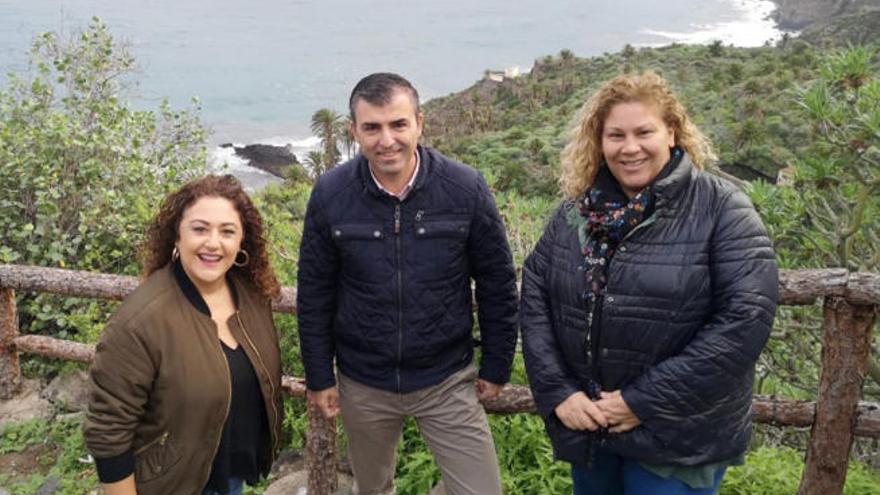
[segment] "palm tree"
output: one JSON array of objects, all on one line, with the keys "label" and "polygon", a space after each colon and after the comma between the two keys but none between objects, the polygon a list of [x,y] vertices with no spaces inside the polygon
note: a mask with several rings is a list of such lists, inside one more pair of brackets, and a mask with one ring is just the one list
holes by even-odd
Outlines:
[{"label": "palm tree", "polygon": [[350,158],[357,152],[356,148],[357,144],[350,131],[352,123],[351,117],[347,115],[342,118],[340,125],[340,141],[346,152],[346,158]]},{"label": "palm tree", "polygon": [[332,109],[322,108],[313,114],[310,127],[312,132],[321,140],[323,160],[322,172],[332,169],[339,161],[341,157],[338,147],[338,143],[342,137],[340,130],[343,120],[342,116]]},{"label": "palm tree", "polygon": [[325,166],[325,161],[324,152],[317,150],[313,150],[308,152],[307,156],[304,159],[304,165],[307,169],[310,176],[316,179],[326,171]]}]

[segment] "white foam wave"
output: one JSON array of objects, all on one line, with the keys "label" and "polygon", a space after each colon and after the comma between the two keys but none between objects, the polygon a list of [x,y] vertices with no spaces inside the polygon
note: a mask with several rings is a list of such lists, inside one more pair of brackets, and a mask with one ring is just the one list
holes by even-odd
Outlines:
[{"label": "white foam wave", "polygon": [[[242,147],[246,144],[236,142],[226,147],[217,146],[210,150],[208,160],[208,171],[212,173],[229,173],[241,180],[246,190],[253,192],[262,188],[267,184],[280,181],[278,177],[260,169],[250,166],[248,160],[236,155],[234,147]],[[284,136],[274,136],[258,139],[251,144],[263,144],[281,147],[287,147],[296,157],[300,164],[303,164],[307,155],[311,151],[320,149],[321,139],[312,135],[303,139]]]},{"label": "white foam wave", "polygon": [[[212,149],[209,154],[208,161],[208,171],[216,173],[226,173],[245,172],[271,175],[264,171],[248,165],[248,160],[242,158],[236,155],[233,147],[218,147]],[[242,145],[236,144],[233,146],[240,146]]]},{"label": "white foam wave", "polygon": [[643,33],[663,38],[671,42],[691,44],[707,44],[718,40],[725,44],[746,47],[760,46],[767,42],[772,42],[778,39],[783,35],[783,31],[779,30],[775,22],[769,17],[776,7],[770,0],[731,0],[734,8],[741,12],[742,18],[734,21],[705,24],[692,24],[694,30],[689,32],[679,32],[645,29]]}]

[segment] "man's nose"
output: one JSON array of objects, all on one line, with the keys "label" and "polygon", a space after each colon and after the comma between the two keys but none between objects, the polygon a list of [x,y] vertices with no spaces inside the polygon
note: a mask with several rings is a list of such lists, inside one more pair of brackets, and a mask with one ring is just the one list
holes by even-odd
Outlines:
[{"label": "man's nose", "polygon": [[394,144],[394,140],[393,135],[390,128],[385,128],[380,131],[379,144],[384,147],[392,146]]}]

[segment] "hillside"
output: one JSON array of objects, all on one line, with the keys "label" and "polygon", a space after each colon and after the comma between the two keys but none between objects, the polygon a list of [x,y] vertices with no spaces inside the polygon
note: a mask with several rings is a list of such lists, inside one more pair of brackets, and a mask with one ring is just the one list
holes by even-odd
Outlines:
[{"label": "hillside", "polygon": [[459,93],[430,101],[426,106],[426,142],[469,163],[475,163],[486,173],[497,175],[499,187],[512,187],[525,194],[550,194],[554,193],[558,155],[566,140],[566,133],[575,112],[601,83],[622,72],[652,69],[665,76],[686,105],[697,124],[713,139],[720,157],[722,168],[745,179],[765,178],[773,181],[778,170],[787,166],[806,141],[807,126],[796,116],[797,106],[792,104],[794,88],[814,77],[818,61],[816,50],[804,41],[790,40],[784,47],[751,49],[724,47],[719,44],[704,46],[673,45],[661,48],[625,48],[621,53],[578,59],[565,50],[558,56],[538,60],[529,74],[499,82],[486,79]]},{"label": "hillside", "polygon": [[774,182],[779,170],[787,167],[810,144],[807,139],[809,129],[794,101],[798,90],[816,77],[821,57],[827,48],[880,41],[880,0],[807,0],[795,2],[780,0],[778,16],[784,26],[808,26],[800,37],[785,36],[777,45],[754,48],[727,47],[717,42],[707,46],[679,45],[637,49],[627,45],[621,52],[580,59],[568,50],[536,60],[530,73],[498,81],[486,77],[467,89],[426,103],[425,142],[477,167],[495,179],[498,187],[515,189],[524,194],[554,194],[559,158],[574,113],[601,83],[623,72],[654,70],[666,77],[698,125],[715,143],[721,169],[746,180],[763,179]]},{"label": "hillside", "polygon": [[880,33],[880,9],[866,12],[817,21],[804,30],[799,37],[804,40],[819,46],[829,46],[844,47],[851,45],[866,44],[877,40]]},{"label": "hillside", "polygon": [[849,17],[871,11],[880,10],[880,1],[876,0],[771,0],[778,6],[773,17],[781,28],[785,30],[799,30],[807,28],[816,23],[823,23],[831,19],[841,17]]}]

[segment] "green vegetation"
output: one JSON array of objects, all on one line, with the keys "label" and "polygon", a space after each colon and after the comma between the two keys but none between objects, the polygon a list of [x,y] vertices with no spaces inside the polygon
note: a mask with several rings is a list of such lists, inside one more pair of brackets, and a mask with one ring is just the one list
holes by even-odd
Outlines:
[{"label": "green vegetation", "polygon": [[804,151],[810,129],[806,120],[797,116],[798,109],[790,95],[795,88],[816,76],[820,52],[809,44],[793,39],[785,47],[743,48],[725,47],[718,43],[706,46],[672,45],[660,48],[626,49],[619,53],[584,59],[561,56],[537,60],[530,74],[498,83],[487,79],[461,93],[428,102],[425,106],[427,116],[426,137],[429,143],[485,171],[493,169],[499,178],[498,188],[513,189],[528,195],[555,195],[559,157],[572,118],[588,96],[601,84],[619,73],[653,69],[668,79],[689,110],[696,123],[712,138],[718,149],[721,168],[742,178],[774,180],[778,170],[786,166]]},{"label": "green vegetation", "polygon": [[[106,27],[95,18],[85,32],[66,40],[51,32],[37,37],[31,52],[32,74],[12,75],[7,88],[0,90],[0,222],[0,262],[79,269],[110,273],[135,274],[139,272],[136,248],[143,238],[144,227],[164,193],[204,171],[206,133],[198,119],[198,107],[180,112],[163,103],[156,112],[131,110],[122,98],[135,64],[126,47],[114,41]],[[45,295],[24,294],[19,297],[20,325],[24,332],[40,333],[92,342],[110,313],[108,304]]]},{"label": "green vegetation", "polygon": [[[747,189],[773,237],[781,266],[788,268],[837,266],[855,270],[878,270],[880,151],[880,73],[874,44],[833,52],[798,39],[785,39],[776,47],[741,49],[716,43],[706,46],[626,47],[619,53],[583,59],[566,50],[538,61],[530,74],[498,83],[487,79],[461,92],[426,103],[426,142],[480,169],[495,192],[518,266],[532,249],[558,200],[558,157],[575,111],[598,85],[622,71],[653,69],[667,77],[698,123],[717,143],[721,169],[751,182]],[[72,268],[123,274],[137,274],[137,246],[161,196],[205,168],[205,132],[198,118],[198,107],[177,111],[164,104],[155,112],[132,111],[122,97],[134,60],[96,19],[83,34],[66,41],[48,33],[35,40],[32,74],[13,77],[8,87],[0,90],[0,232],[0,262]],[[0,457],[39,448],[40,469],[22,478],[0,477],[0,484],[15,493],[32,493],[51,475],[62,479],[61,493],[84,494],[95,485],[93,466],[77,461],[86,454],[76,419],[31,423],[9,427],[0,438]],[[756,391],[796,398],[813,399],[818,377],[821,308],[781,308],[771,343],[759,362]],[[540,419],[531,415],[490,417],[507,493],[565,493],[571,490],[567,464],[554,463]],[[254,198],[264,217],[274,267],[283,285],[294,286],[302,221],[313,178],[301,174],[259,192]],[[721,490],[725,494],[793,493],[801,476],[803,454],[778,436],[760,434],[745,466],[730,469]],[[113,304],[42,295],[19,294],[21,330],[94,343]],[[399,451],[398,490],[400,494],[424,494],[440,477],[414,423],[408,421]],[[322,148],[307,160],[312,171],[328,170],[352,144],[344,139],[345,118],[326,108],[314,114],[312,129],[322,140]],[[295,318],[276,314],[286,374],[303,376]],[[307,424],[302,400],[285,399],[284,444],[291,448],[302,448]],[[845,493],[880,494],[880,476],[860,463],[852,463]],[[872,377],[866,384],[865,399],[880,399],[880,367],[872,363]],[[55,374],[61,365],[31,358],[28,371],[33,374]],[[521,356],[516,356],[513,383],[525,383]],[[793,186],[773,184],[781,169]],[[803,434],[794,433],[794,445],[803,448]]]},{"label": "green vegetation", "polygon": [[0,485],[6,489],[13,495],[30,495],[37,492],[40,486],[53,476],[59,480],[58,491],[63,494],[81,494],[86,493],[97,484],[93,465],[83,462],[86,455],[82,434],[81,422],[77,419],[56,420],[50,423],[42,420],[36,420],[7,427],[0,438],[0,457],[5,457],[10,454],[21,454],[20,463],[32,462],[39,466],[26,476],[15,477],[7,475],[0,475]]}]

